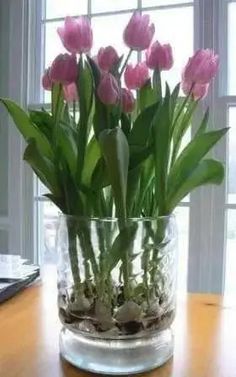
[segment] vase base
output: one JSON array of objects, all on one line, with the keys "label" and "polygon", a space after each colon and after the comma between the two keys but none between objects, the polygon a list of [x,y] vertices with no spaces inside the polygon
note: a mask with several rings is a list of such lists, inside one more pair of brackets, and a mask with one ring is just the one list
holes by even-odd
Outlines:
[{"label": "vase base", "polygon": [[75,333],[63,327],[60,334],[60,352],[63,358],[73,365],[84,370],[101,374],[116,375],[123,375],[139,373],[154,369],[162,365],[172,357],[173,353],[173,337],[171,329],[167,329],[142,338],[121,340],[117,339],[101,339],[89,337],[79,333]]}]

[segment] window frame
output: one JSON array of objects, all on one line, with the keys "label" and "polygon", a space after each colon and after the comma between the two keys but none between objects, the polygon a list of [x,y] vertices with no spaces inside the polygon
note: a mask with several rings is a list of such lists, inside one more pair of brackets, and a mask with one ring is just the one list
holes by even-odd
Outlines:
[{"label": "window frame", "polygon": [[[192,193],[190,203],[182,203],[181,205],[190,207],[188,273],[187,287],[189,292],[205,292],[224,293],[226,246],[226,212],[228,208],[236,209],[236,204],[227,204],[226,199],[227,178],[221,186],[215,186],[203,187]],[[212,129],[219,128],[223,124],[227,124],[227,109],[230,103],[236,104],[236,96],[226,96],[227,60],[227,21],[226,6],[231,0],[194,0],[194,49],[208,47],[220,52],[221,56],[221,73],[212,86],[208,97],[202,104],[192,128],[193,133],[199,120],[207,106],[211,108]],[[36,63],[36,49],[43,44],[44,37],[41,33],[41,21],[39,20],[43,5],[41,1],[35,0],[20,0],[28,5],[29,19],[28,51],[29,71],[28,79],[29,87],[28,95],[29,103],[40,103],[35,91],[41,69]],[[38,203],[43,199],[38,196],[38,185],[34,182],[34,188],[35,198],[27,204],[27,212],[31,217],[34,212],[34,218],[40,218],[40,212]],[[216,146],[213,153],[215,157],[223,162],[227,162],[227,137]],[[36,223],[34,227],[34,237],[30,238],[31,246],[35,250],[33,258],[35,262],[39,262],[39,251],[38,247],[40,236],[39,228]],[[144,7],[143,11],[148,10],[189,6],[184,2],[183,4],[167,5],[156,7]],[[33,182],[33,173],[28,173],[27,183]],[[91,0],[88,0],[88,15],[91,16]],[[111,12],[111,14],[126,13],[131,10]],[[26,187],[26,181],[22,183],[23,191]],[[140,9],[142,1],[137,0]],[[98,17],[105,14],[99,13]],[[179,255],[181,256],[181,249]]]}]

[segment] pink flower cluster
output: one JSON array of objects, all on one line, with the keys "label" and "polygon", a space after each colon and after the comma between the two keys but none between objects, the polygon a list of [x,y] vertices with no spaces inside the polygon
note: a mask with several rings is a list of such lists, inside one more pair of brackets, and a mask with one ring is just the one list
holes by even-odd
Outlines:
[{"label": "pink flower cluster", "polygon": [[[142,15],[136,11],[132,16],[124,31],[123,36],[124,41],[131,51],[145,51],[145,61],[135,64],[137,65],[127,64],[123,67],[125,84],[126,88],[120,88],[120,77],[115,76],[113,70],[120,62],[120,57],[113,46],[109,46],[100,48],[97,55],[94,59],[96,62],[101,73],[101,78],[97,90],[97,94],[101,102],[108,105],[120,104],[123,111],[128,113],[132,112],[135,106],[135,100],[131,90],[138,90],[144,86],[150,77],[149,70],[167,71],[171,69],[174,62],[172,48],[169,44],[161,44],[158,40],[151,44],[155,31],[155,26],[151,23],[148,15]],[[78,78],[77,54],[87,53],[91,50],[93,42],[93,34],[89,19],[86,17],[80,17],[76,19],[70,17],[66,17],[64,26],[58,28],[58,33],[61,39],[62,43],[69,53],[61,54],[56,57],[50,68],[47,69],[42,79],[42,84],[45,90],[51,90],[53,83],[60,82],[63,86],[64,96],[66,101],[70,102],[78,100],[78,96],[76,82]],[[186,95],[191,95],[196,100],[203,97],[207,94],[210,82],[218,70],[219,60],[218,56],[214,55],[213,51],[207,49],[198,51],[189,60],[182,74],[182,89]]]}]

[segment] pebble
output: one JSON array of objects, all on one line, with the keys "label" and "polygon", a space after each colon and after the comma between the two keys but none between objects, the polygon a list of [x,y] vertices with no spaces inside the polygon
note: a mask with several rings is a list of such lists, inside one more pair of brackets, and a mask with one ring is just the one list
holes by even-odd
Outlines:
[{"label": "pebble", "polygon": [[93,324],[92,325],[91,321],[87,320],[82,320],[84,321],[81,321],[77,327],[78,329],[79,330],[84,332],[93,333],[95,332],[95,328]]},{"label": "pebble", "polygon": [[99,323],[99,327],[104,331],[111,329],[113,326],[113,320],[111,314],[110,308],[107,307],[102,301],[98,300],[95,305],[95,314],[96,318]]},{"label": "pebble", "polygon": [[102,335],[105,339],[106,337],[109,338],[118,337],[120,334],[120,330],[116,327],[115,326],[113,327],[109,330],[108,331],[104,331],[102,334]]},{"label": "pebble", "polygon": [[69,309],[70,311],[81,312],[85,312],[89,310],[91,305],[88,299],[83,295],[82,295],[78,297],[77,297],[74,302],[70,302],[69,305]]},{"label": "pebble", "polygon": [[116,314],[116,319],[117,321],[122,323],[139,321],[141,317],[142,310],[140,306],[134,302],[132,301],[128,301],[119,308]]},{"label": "pebble", "polygon": [[150,305],[146,313],[148,315],[146,316],[151,316],[160,317],[164,314],[164,310],[163,307],[161,307],[157,301],[153,301]]}]

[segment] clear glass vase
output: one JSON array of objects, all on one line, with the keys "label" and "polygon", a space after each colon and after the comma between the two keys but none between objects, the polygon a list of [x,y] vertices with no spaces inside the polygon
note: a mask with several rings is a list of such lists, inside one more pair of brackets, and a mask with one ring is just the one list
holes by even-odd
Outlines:
[{"label": "clear glass vase", "polygon": [[58,266],[58,303],[60,319],[63,325],[60,335],[60,352],[65,359],[79,368],[98,373],[106,374],[125,375],[150,370],[165,363],[173,354],[173,338],[171,328],[175,313],[176,273],[176,250],[177,238],[176,225],[174,216],[169,216],[157,218],[146,218],[128,219],[123,225],[116,219],[111,218],[99,219],[78,218],[70,216],[60,216],[57,235],[57,248],[59,257]]}]

